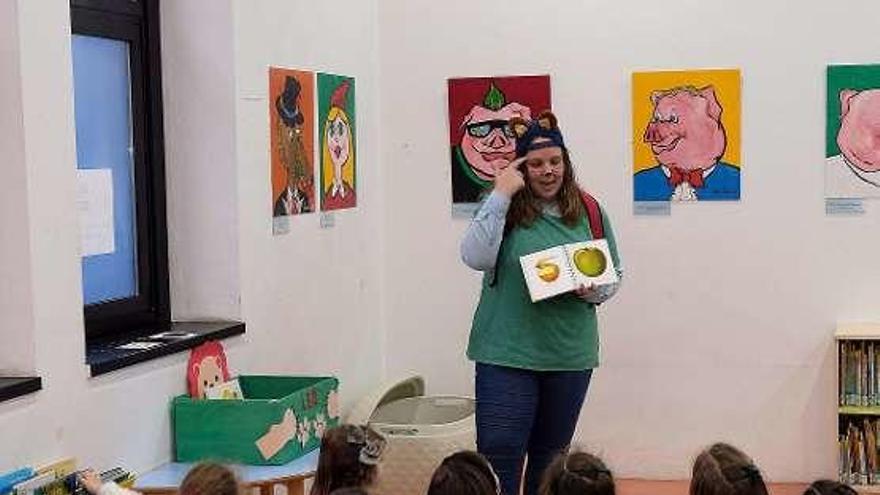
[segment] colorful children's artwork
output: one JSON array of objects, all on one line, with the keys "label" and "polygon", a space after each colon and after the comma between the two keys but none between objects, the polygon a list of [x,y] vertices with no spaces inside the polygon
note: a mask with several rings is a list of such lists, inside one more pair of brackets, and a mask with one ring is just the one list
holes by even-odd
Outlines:
[{"label": "colorful children's artwork", "polygon": [[190,396],[195,399],[206,399],[206,391],[223,383],[229,381],[230,377],[225,353],[222,344],[216,341],[210,341],[202,344],[191,351],[187,369],[188,388]]},{"label": "colorful children's artwork", "polygon": [[356,149],[355,80],[351,77],[322,73],[317,76],[321,158],[321,208],[325,211],[337,210],[356,207],[357,202],[356,197],[357,186]]},{"label": "colorful children's artwork", "polygon": [[677,201],[736,200],[740,199],[741,99],[741,79],[739,69],[654,72],[636,72],[632,78],[633,118],[634,201]]},{"label": "colorful children's artwork", "polygon": [[269,108],[273,217],[282,217],[316,211],[314,176],[314,76],[312,72],[274,67],[269,67]]},{"label": "colorful children's artwork", "polygon": [[829,198],[857,198],[880,197],[880,65],[832,65],[827,68],[825,196]]},{"label": "colorful children's artwork", "polygon": [[448,80],[449,134],[451,154],[452,204],[478,203],[482,193],[491,186],[496,170],[507,165],[515,156],[515,136],[507,127],[508,121],[515,116],[528,120],[542,111],[551,109],[550,79],[548,75],[524,76],[457,78]]}]

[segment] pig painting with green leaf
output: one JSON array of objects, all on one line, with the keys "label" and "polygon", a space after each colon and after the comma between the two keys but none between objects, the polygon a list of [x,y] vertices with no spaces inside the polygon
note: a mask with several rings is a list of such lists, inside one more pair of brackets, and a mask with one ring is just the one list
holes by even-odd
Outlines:
[{"label": "pig painting with green leaf", "polygon": [[484,190],[492,185],[496,171],[505,167],[515,155],[515,137],[506,126],[512,117],[518,117],[528,120],[534,115],[550,108],[550,91],[549,76],[515,76],[511,77],[485,77],[448,79],[449,129],[451,156],[452,203],[477,203]]}]

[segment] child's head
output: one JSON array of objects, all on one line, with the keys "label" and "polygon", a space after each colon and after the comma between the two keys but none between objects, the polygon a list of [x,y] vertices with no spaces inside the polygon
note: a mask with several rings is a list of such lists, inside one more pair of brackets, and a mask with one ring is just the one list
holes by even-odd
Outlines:
[{"label": "child's head", "polygon": [[366,487],[373,483],[376,477],[377,467],[385,446],[385,439],[369,427],[345,424],[326,431],[322,439],[317,469],[311,493],[313,495],[327,495],[340,488]]},{"label": "child's head", "polygon": [[182,482],[179,491],[179,495],[239,495],[240,491],[240,486],[237,478],[233,472],[228,468],[220,464],[208,462],[198,464],[190,470]]},{"label": "child's head", "polygon": [[814,482],[805,490],[804,495],[857,495],[857,491],[848,485],[832,480],[822,479]]},{"label": "child's head", "polygon": [[749,457],[733,446],[723,443],[716,443],[703,451],[698,455],[694,462],[691,482],[689,491],[690,495],[767,495],[767,490],[759,469]]},{"label": "child's head", "polygon": [[497,495],[501,492],[498,479],[487,460],[481,455],[472,451],[461,451],[446,457],[434,472],[428,490],[428,495]]},{"label": "child's head", "polygon": [[540,495],[615,495],[615,489],[612,473],[598,457],[584,452],[562,453],[548,466],[543,475],[539,491]]},{"label": "child's head", "polygon": [[368,492],[364,488],[360,487],[343,487],[345,488],[340,488],[333,491],[328,495],[368,495]]}]

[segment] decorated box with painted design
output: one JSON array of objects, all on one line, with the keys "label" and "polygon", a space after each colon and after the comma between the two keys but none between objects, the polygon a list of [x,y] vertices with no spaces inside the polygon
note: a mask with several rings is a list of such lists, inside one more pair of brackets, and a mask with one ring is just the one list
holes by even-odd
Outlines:
[{"label": "decorated box with painted design", "polygon": [[244,400],[214,400],[194,399],[185,395],[176,397],[172,403],[172,417],[175,441],[175,459],[179,462],[193,462],[206,459],[255,465],[278,465],[288,463],[319,447],[323,432],[339,423],[338,379],[331,377],[246,376],[238,377]]}]

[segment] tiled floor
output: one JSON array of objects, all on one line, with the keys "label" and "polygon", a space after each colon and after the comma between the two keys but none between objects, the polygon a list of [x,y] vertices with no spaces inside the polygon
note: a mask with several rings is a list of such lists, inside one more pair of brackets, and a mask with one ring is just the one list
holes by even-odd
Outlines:
[{"label": "tiled floor", "polygon": [[[616,491],[617,495],[687,495],[688,491],[688,481],[658,481],[625,479],[616,481]],[[807,485],[798,483],[777,483],[768,485],[770,495],[802,495]]]}]

